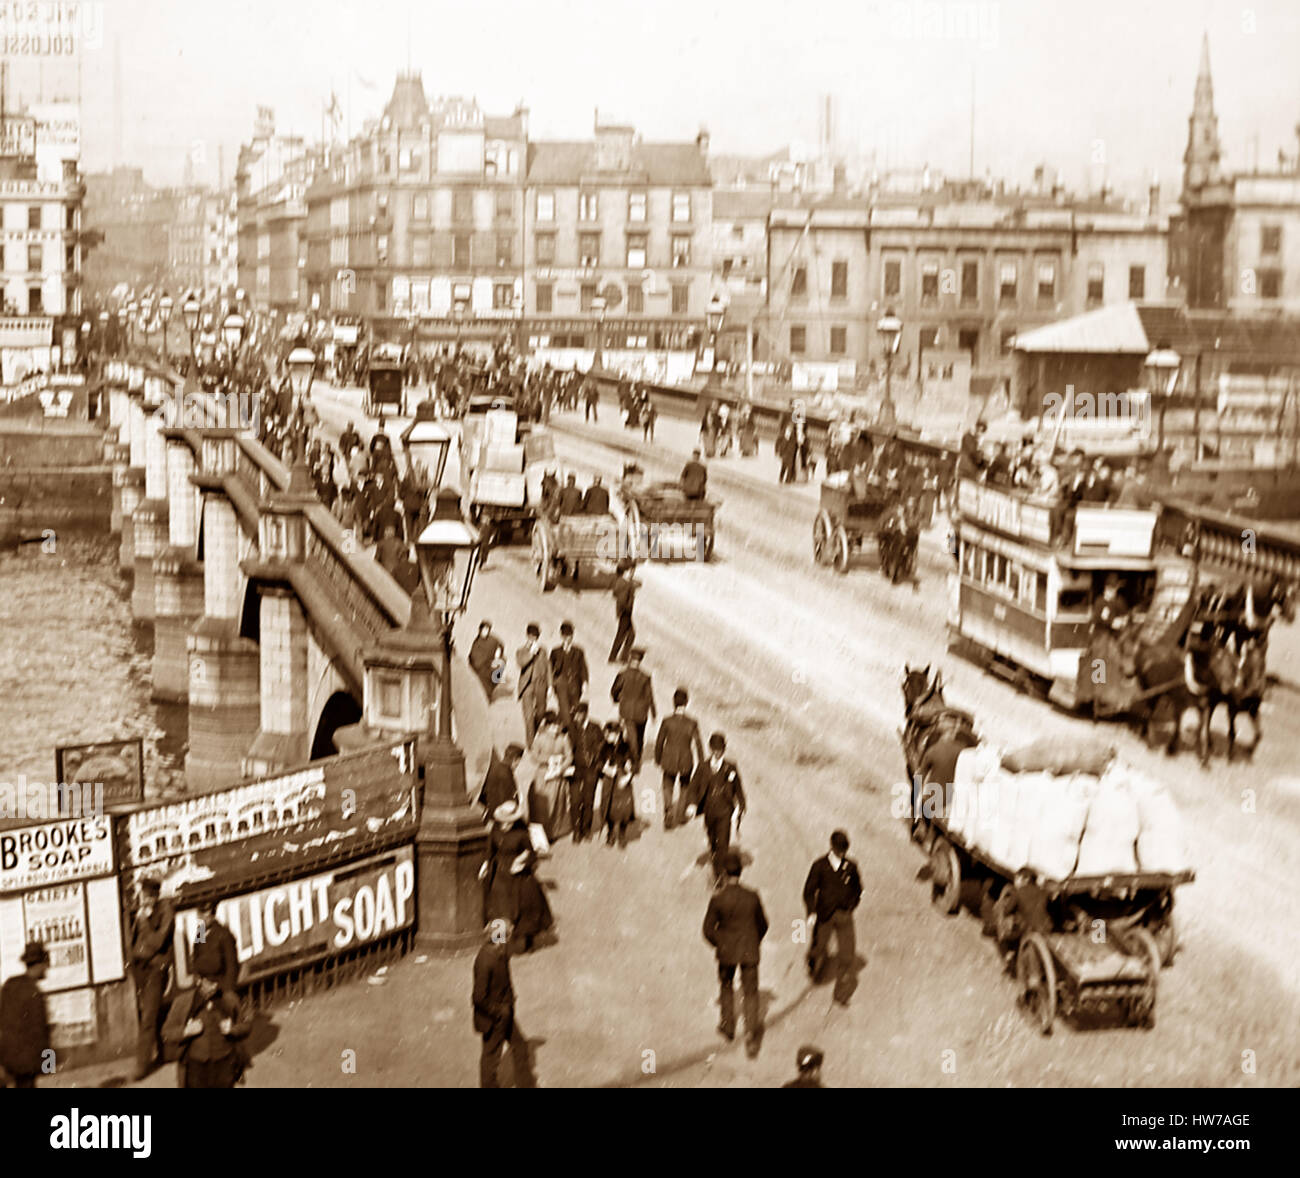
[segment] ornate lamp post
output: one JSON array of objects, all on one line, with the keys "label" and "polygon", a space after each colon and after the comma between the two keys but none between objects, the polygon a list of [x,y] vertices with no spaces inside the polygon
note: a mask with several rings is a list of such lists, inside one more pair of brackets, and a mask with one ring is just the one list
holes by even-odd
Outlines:
[{"label": "ornate lamp post", "polygon": [[430,708],[429,729],[421,739],[421,764],[424,788],[420,827],[417,836],[420,940],[435,947],[455,949],[472,945],[481,934],[482,914],[477,872],[483,837],[482,820],[467,799],[464,753],[452,737],[451,635],[456,617],[466,609],[481,550],[481,538],[461,517],[459,497],[448,489],[438,494],[434,515],[415,543],[422,588],[413,595],[409,630],[411,638],[441,639],[442,657],[436,725]]},{"label": "ornate lamp post", "polygon": [[716,293],[711,299],[706,312],[706,317],[709,334],[709,366],[706,380],[710,386],[714,385],[717,367],[716,344],[726,313],[726,306]]},{"label": "ornate lamp post", "polygon": [[196,376],[202,376],[195,346],[195,334],[198,328],[201,309],[201,303],[192,290],[182,304],[182,316],[188,332],[191,360],[194,366]]},{"label": "ornate lamp post", "polygon": [[886,378],[885,397],[882,406],[882,415],[891,423],[896,415],[892,397],[892,363],[901,339],[902,321],[888,308],[877,324],[877,331],[884,347],[886,359]]},{"label": "ornate lamp post", "polygon": [[1157,456],[1163,455],[1164,447],[1165,415],[1169,398],[1177,381],[1182,361],[1180,355],[1170,347],[1167,342],[1161,341],[1146,357],[1144,364],[1149,394],[1154,406],[1158,403],[1158,423]]},{"label": "ornate lamp post", "polygon": [[170,361],[169,357],[168,332],[174,305],[174,301],[170,295],[164,292],[158,302],[158,312],[162,322],[163,344],[163,359],[165,365],[169,365]]}]

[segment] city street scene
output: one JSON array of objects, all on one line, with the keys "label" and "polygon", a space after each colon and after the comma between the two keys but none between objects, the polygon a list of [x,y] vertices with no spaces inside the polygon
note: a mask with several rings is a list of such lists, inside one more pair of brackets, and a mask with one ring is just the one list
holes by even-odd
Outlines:
[{"label": "city street scene", "polygon": [[[1300,324],[1300,10],[1288,0],[912,2],[473,5],[46,0],[0,6],[0,190],[4,246],[0,352],[0,1080],[54,1091],[49,1147],[99,1148],[95,1096],[138,1110],[157,1089],[628,1088],[1182,1089],[1252,1096],[1300,1077]],[[1259,1121],[1175,1119],[1192,1108],[1167,1090],[1156,1103],[1130,1091],[1082,1148],[1249,1152]]]}]

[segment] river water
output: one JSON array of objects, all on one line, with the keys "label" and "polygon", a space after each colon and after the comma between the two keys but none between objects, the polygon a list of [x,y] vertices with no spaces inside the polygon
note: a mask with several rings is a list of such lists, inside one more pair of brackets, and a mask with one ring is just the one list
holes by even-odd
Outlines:
[{"label": "river water", "polygon": [[146,796],[161,797],[183,792],[187,718],[184,706],[151,703],[152,634],[132,622],[128,581],[118,571],[118,541],[109,535],[59,533],[51,548],[36,543],[0,554],[0,782],[14,782],[21,773],[31,780],[54,781],[56,746],[141,737],[144,742]]}]

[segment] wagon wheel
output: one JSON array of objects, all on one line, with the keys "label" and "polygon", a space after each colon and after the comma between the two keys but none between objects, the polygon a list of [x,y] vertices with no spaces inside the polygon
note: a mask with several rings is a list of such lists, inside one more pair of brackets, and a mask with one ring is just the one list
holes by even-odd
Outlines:
[{"label": "wagon wheel", "polygon": [[851,546],[846,528],[841,524],[835,530],[832,541],[833,545],[833,561],[835,570],[842,575],[847,573],[849,568],[851,552]]},{"label": "wagon wheel", "polygon": [[1029,931],[1021,941],[1016,964],[1016,972],[1021,1002],[1031,1020],[1045,1036],[1051,1033],[1057,1010],[1057,984],[1055,967],[1049,947],[1040,932]]},{"label": "wagon wheel", "polygon": [[960,905],[961,883],[961,871],[960,860],[954,847],[945,838],[937,838],[931,848],[931,902],[942,912],[950,915],[956,913]]},{"label": "wagon wheel", "polygon": [[705,562],[711,561],[713,556],[715,539],[715,531],[711,522],[704,533],[703,548],[703,558]]},{"label": "wagon wheel", "polygon": [[1177,949],[1177,939],[1175,921],[1172,911],[1168,911],[1152,935],[1155,943],[1159,951],[1161,964],[1166,967],[1172,965]]},{"label": "wagon wheel", "polygon": [[1161,968],[1162,956],[1155,939],[1147,929],[1139,928],[1131,933],[1128,947],[1135,956],[1144,956],[1148,964],[1148,979],[1140,996],[1129,1000],[1128,1007],[1129,1021],[1146,1029],[1154,1028],[1158,977]]},{"label": "wagon wheel", "polygon": [[1018,907],[1018,897],[1014,887],[1008,884],[999,894],[993,905],[993,913],[994,935],[1000,947],[1007,950],[1014,946],[1020,935],[1020,926],[1016,914]]},{"label": "wagon wheel", "polygon": [[826,565],[830,563],[832,558],[832,527],[829,517],[826,512],[822,511],[816,516],[813,527],[813,553],[815,562],[819,565]]},{"label": "wagon wheel", "polygon": [[555,585],[553,560],[546,532],[540,527],[534,529],[532,540],[532,558],[533,566],[543,592],[551,590]]}]

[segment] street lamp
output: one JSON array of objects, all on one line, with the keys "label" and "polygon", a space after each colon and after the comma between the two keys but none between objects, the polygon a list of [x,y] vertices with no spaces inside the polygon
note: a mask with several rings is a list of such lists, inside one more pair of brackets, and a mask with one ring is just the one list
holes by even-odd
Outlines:
[{"label": "street lamp", "polygon": [[706,319],[709,332],[709,355],[710,361],[707,379],[711,385],[715,377],[717,366],[716,347],[717,339],[723,324],[726,312],[726,305],[716,293],[710,300],[706,313]]},{"label": "street lamp", "polygon": [[308,399],[314,379],[315,363],[315,354],[310,348],[300,345],[291,351],[286,362],[290,387],[297,401],[302,404]]},{"label": "street lamp", "polygon": [[440,487],[444,473],[451,442],[451,434],[440,422],[417,418],[400,434],[407,465],[407,479],[414,488],[426,494]]},{"label": "street lamp", "polygon": [[1163,453],[1165,417],[1168,399],[1173,391],[1181,365],[1181,356],[1162,340],[1147,356],[1144,363],[1149,395],[1153,401],[1159,401],[1157,454]]},{"label": "street lamp", "polygon": [[901,338],[902,326],[901,320],[888,308],[877,324],[877,331],[884,346],[886,358],[886,385],[884,403],[882,407],[882,415],[886,406],[888,410],[888,417],[892,420],[895,414],[892,398],[892,368],[893,358],[898,349]]},{"label": "street lamp", "polygon": [[165,364],[169,364],[168,329],[174,306],[174,300],[169,294],[164,293],[159,300],[158,307],[162,321],[163,343],[163,358]]},{"label": "street lamp", "polygon": [[237,353],[241,345],[245,329],[245,321],[242,315],[235,311],[231,311],[223,321],[221,331],[223,341],[232,356]]},{"label": "street lamp", "polygon": [[592,369],[597,370],[603,367],[603,328],[606,312],[606,299],[600,295],[596,295],[591,299],[590,308],[596,320],[596,346],[593,356]]},{"label": "street lamp", "polygon": [[438,493],[433,517],[418,537],[415,544],[424,594],[413,596],[413,628],[426,629],[435,616],[441,632],[443,655],[438,723],[433,733],[434,744],[444,756],[454,749],[451,731],[452,704],[451,681],[452,631],[456,617],[466,609],[481,550],[481,539],[478,532],[465,522],[461,514],[459,496],[449,488]]}]

